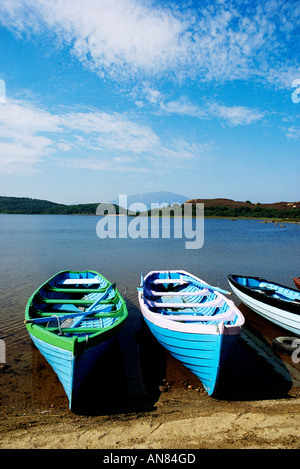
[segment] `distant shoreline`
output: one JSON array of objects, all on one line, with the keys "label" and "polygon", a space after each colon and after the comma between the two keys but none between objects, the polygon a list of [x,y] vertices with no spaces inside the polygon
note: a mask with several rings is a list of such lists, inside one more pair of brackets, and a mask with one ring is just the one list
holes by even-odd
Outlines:
[{"label": "distant shoreline", "polygon": [[[300,224],[300,219],[293,219],[277,218],[273,217],[269,218],[261,217],[255,217],[251,216],[247,217],[243,216],[238,217],[224,216],[216,216],[204,215],[204,219],[211,219],[230,220],[234,221],[245,220],[254,220],[262,224],[266,223],[283,224],[281,223],[292,224]],[[113,214],[99,215],[95,213],[81,213],[75,214],[69,213],[8,213],[0,212],[0,215],[14,215],[37,216],[93,216],[100,217],[105,216],[126,217],[132,218],[140,215]],[[168,215],[156,215],[156,214],[151,217],[161,218],[168,217]],[[192,218],[197,218],[193,214]],[[177,216],[170,218],[178,218]],[[147,217],[144,214],[143,217]]]},{"label": "distant shoreline", "polygon": [[[127,205],[127,201],[125,201],[125,208],[121,205],[113,203],[96,203],[69,205],[56,203],[45,200],[33,199],[18,197],[12,197],[0,196],[0,214],[37,215],[78,215],[95,216],[111,215],[135,217],[139,215],[144,216],[157,216],[159,217],[202,216],[204,211],[204,218],[227,219],[237,220],[242,219],[273,220],[285,222],[292,221],[296,223],[300,221],[300,202],[282,202],[266,204],[237,201],[229,199],[192,199],[187,201],[182,204],[175,204],[158,208],[156,203],[154,208],[148,209],[146,204],[143,204],[143,210],[130,210],[134,205]],[[185,210],[187,205],[190,210]]]}]

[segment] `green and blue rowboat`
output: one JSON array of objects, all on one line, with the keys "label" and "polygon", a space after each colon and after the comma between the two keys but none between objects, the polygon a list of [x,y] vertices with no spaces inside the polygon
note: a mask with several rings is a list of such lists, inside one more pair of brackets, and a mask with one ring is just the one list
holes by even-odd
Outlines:
[{"label": "green and blue rowboat", "polygon": [[69,400],[69,408],[72,409],[81,385],[91,369],[113,341],[123,326],[128,314],[125,301],[117,290],[116,285],[111,283],[102,275],[94,271],[62,271],[53,276],[39,287],[28,300],[25,312],[25,322],[27,329],[34,344],[52,367],[62,384]]}]

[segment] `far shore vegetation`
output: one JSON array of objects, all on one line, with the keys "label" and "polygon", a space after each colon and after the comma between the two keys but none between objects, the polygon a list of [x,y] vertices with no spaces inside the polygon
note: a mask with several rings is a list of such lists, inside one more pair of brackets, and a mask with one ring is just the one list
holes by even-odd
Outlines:
[{"label": "far shore vegetation", "polygon": [[[43,200],[18,197],[6,197],[2,196],[0,199],[0,214],[33,214],[56,215],[96,215],[99,203],[68,205],[60,204]],[[300,221],[300,208],[296,207],[281,209],[266,207],[262,204],[253,204],[249,203],[245,206],[237,206],[217,205],[216,199],[216,205],[204,206],[204,216],[211,218],[229,218],[233,219],[244,218],[294,221]],[[120,206],[111,204],[112,212],[118,215],[128,214],[135,217],[139,212],[128,212]],[[157,209],[153,214],[159,216],[166,214],[173,217],[172,206],[165,209]],[[193,202],[192,215],[196,217],[196,204]],[[150,211],[142,213],[149,216]],[[183,210],[183,204],[180,209]],[[107,214],[110,214],[108,210]]]}]

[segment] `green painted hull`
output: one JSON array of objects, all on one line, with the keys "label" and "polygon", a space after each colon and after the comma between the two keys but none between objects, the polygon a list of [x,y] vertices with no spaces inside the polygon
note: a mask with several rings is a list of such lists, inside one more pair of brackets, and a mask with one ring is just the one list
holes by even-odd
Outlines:
[{"label": "green painted hull", "polygon": [[94,271],[77,272],[73,271],[62,271],[52,277],[40,286],[29,299],[25,311],[25,321],[27,329],[33,341],[51,365],[63,384],[68,397],[71,408],[81,383],[91,367],[117,335],[123,326],[128,314],[126,304],[116,287],[100,274]]}]

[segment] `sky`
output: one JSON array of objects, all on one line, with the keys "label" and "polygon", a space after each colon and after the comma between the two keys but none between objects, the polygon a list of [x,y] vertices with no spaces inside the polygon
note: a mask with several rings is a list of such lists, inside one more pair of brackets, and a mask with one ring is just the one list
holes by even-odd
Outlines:
[{"label": "sky", "polygon": [[0,195],[37,198],[65,204],[98,203],[116,199],[121,194],[132,195],[166,190],[191,198],[227,198],[254,202],[300,201],[300,173],[299,168],[300,146],[300,2],[295,0],[191,0],[185,1],[115,0],[0,0]]}]

